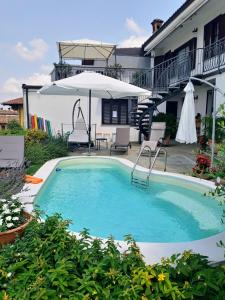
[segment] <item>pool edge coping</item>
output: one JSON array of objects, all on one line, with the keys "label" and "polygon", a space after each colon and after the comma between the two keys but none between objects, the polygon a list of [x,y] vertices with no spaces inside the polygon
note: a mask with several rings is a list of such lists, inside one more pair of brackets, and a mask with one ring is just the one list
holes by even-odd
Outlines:
[{"label": "pool edge coping", "polygon": [[[148,263],[155,263],[160,261],[162,257],[168,257],[175,253],[185,251],[183,250],[188,250],[208,256],[211,261],[216,262],[224,260],[224,251],[215,244],[221,240],[225,240],[225,231],[210,237],[189,242],[160,243],[142,242],[137,242],[137,244],[140,248],[141,252],[144,256],[144,260]],[[118,161],[129,168],[133,168],[134,163],[128,160],[123,158],[103,156],[71,156],[54,159],[46,162],[34,175],[43,179],[43,182],[35,185],[31,184],[24,184],[24,191],[18,194],[21,202],[25,204],[25,210],[31,213],[33,210],[33,203],[36,196],[48,178],[59,162],[67,160],[85,158],[100,158]],[[181,174],[154,170],[151,172],[156,175],[161,175],[179,179],[193,183],[202,184],[200,185],[211,189],[215,189],[215,184],[206,180],[193,177]],[[116,241],[120,246],[122,251],[127,250],[127,244],[123,241]],[[137,165],[137,171],[148,172],[148,169]],[[73,234],[79,236],[79,233],[71,232]],[[107,239],[101,239],[104,241]]]}]

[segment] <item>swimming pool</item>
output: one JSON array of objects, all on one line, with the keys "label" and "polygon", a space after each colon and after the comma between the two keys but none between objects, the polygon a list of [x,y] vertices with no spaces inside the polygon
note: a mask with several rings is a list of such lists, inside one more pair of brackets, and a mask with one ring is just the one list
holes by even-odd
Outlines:
[{"label": "swimming pool", "polygon": [[[88,228],[91,235],[106,239],[111,235],[118,240],[122,240],[126,234],[131,234],[137,242],[165,243],[194,241],[212,236],[223,231],[225,226],[220,223],[222,212],[217,201],[203,195],[208,189],[198,184],[191,183],[187,181],[167,176],[151,175],[150,180],[150,188],[144,191],[130,184],[130,168],[126,167],[118,161],[112,159],[87,157],[63,160],[57,164],[36,197],[35,203],[48,214],[59,212],[64,218],[72,220],[70,231],[78,232],[84,228]],[[140,172],[139,176],[145,176],[144,172]],[[61,170],[56,172],[56,167]]]}]

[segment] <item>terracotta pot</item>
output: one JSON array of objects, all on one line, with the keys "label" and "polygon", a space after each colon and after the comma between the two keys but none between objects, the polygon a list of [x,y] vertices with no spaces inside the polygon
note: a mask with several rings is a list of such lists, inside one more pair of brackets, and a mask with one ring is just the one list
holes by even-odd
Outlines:
[{"label": "terracotta pot", "polygon": [[163,145],[165,146],[169,146],[170,144],[171,138],[170,140],[170,136],[171,135],[167,136],[164,138],[163,139]]},{"label": "terracotta pot", "polygon": [[8,244],[9,243],[13,242],[16,238],[18,236],[22,235],[25,229],[32,219],[32,216],[28,213],[27,212],[23,212],[24,217],[25,215],[26,221],[26,222],[18,227],[4,232],[0,232],[0,245]]}]

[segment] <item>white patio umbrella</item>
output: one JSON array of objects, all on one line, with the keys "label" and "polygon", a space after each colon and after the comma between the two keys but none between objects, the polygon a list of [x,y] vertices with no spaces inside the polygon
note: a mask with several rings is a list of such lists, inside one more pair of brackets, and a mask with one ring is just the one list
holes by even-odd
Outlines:
[{"label": "white patio umbrella", "polygon": [[88,128],[89,138],[89,150],[90,152],[91,138],[91,101],[92,97],[101,98],[113,99],[122,98],[132,96],[145,96],[147,97],[151,95],[151,92],[149,91],[135,86],[121,81],[98,73],[86,71],[77,75],[73,76],[53,82],[41,88],[38,93],[46,95],[66,95],[89,96],[89,124]]},{"label": "white patio umbrella", "polygon": [[81,59],[102,60],[108,60],[110,57],[114,52],[116,48],[115,44],[104,43],[100,41],[91,40],[87,39],[83,39],[81,40],[65,41],[61,41],[57,42],[59,53],[60,59]]},{"label": "white patio umbrella", "polygon": [[196,126],[195,119],[195,115],[194,92],[194,87],[191,81],[190,80],[184,90],[186,94],[185,97],[182,109],[177,133],[176,137],[176,141],[183,143],[189,144],[197,142]]}]

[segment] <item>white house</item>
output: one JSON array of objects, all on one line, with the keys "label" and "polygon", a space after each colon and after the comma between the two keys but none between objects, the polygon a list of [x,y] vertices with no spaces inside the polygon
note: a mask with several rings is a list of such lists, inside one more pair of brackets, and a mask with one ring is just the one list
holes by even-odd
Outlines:
[{"label": "white house", "polygon": [[[113,53],[109,58],[107,62],[104,60],[84,59],[74,64],[69,63],[65,60],[58,63],[54,64],[54,68],[51,74],[52,81],[78,74],[84,71],[94,71],[117,78],[126,82],[130,83],[138,77],[140,73],[149,69],[149,58],[144,56],[143,48],[116,48]],[[38,89],[42,86],[32,86],[24,84],[23,86],[25,121],[26,126],[30,127],[30,116],[35,114],[39,117],[49,120],[54,134],[71,131],[72,127],[72,114],[73,106],[77,99],[81,97],[81,107],[87,122],[88,118],[88,99],[84,97],[58,96],[45,96],[37,94]],[[93,135],[95,132],[105,134],[110,138],[116,130],[116,127],[124,127],[129,126],[130,120],[130,116],[129,112],[136,106],[137,100],[136,98],[110,100],[93,98],[92,103],[92,114],[93,126],[92,131]],[[131,141],[136,141],[138,138],[138,132],[133,127],[131,130]]]},{"label": "white house", "polygon": [[[159,110],[174,115],[179,119],[184,97],[183,89],[191,76],[209,81],[225,92],[225,0],[186,0],[180,8],[165,22],[156,18],[152,23],[153,33],[140,48],[117,48],[113,45],[113,50],[106,60],[93,59],[85,58],[78,63],[72,64],[66,60],[66,54],[63,61],[62,49],[58,43],[59,57],[59,63],[55,64],[51,75],[52,81],[71,76],[87,70],[99,72],[142,87],[151,90],[155,96],[160,98]],[[25,124],[29,126],[29,115],[35,114],[50,121],[54,133],[71,130],[73,104],[79,97],[59,96],[40,96],[35,92],[41,87],[23,85],[25,113]],[[118,126],[130,126],[130,112],[136,105],[137,99],[108,100],[102,99],[92,99],[92,119],[98,133],[112,134]],[[195,98],[196,112],[203,116],[212,114],[214,93],[211,87],[195,81]],[[87,120],[87,99],[81,98],[81,107]],[[131,141],[138,140],[138,130],[131,128]],[[217,107],[224,102],[224,98],[221,94],[217,93],[216,101]]]},{"label": "white house", "polygon": [[[160,110],[173,114],[179,118],[183,102],[183,88],[191,75],[209,81],[225,92],[225,1],[217,0],[187,0],[165,23],[159,19],[153,20],[153,33],[143,46],[145,53],[151,57],[151,74],[152,78],[151,88],[156,91],[168,91],[167,101],[161,105]],[[202,116],[212,114],[213,94],[212,88],[204,84],[199,84],[196,80],[195,85],[195,95],[196,113],[201,113]],[[217,96],[217,107],[224,101],[224,97],[218,93]]]}]

